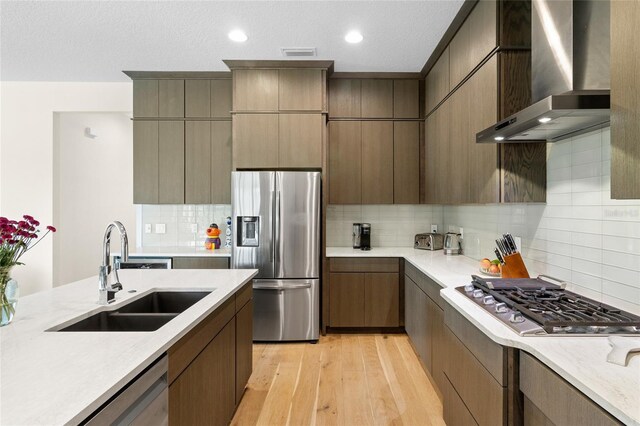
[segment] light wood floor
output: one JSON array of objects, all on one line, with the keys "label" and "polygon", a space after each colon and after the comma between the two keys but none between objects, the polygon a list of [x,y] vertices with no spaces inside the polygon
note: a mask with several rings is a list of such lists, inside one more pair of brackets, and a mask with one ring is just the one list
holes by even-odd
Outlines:
[{"label": "light wood floor", "polygon": [[292,425],[345,425],[349,426],[372,425],[444,425],[441,402],[420,364],[410,344],[406,335],[328,335],[321,338],[318,344],[301,343],[291,344],[254,344],[253,373],[242,400],[232,421],[232,425]]}]

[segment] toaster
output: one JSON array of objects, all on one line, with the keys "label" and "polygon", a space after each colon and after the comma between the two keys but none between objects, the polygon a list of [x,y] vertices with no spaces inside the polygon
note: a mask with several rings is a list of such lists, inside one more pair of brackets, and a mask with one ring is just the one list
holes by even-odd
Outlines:
[{"label": "toaster", "polygon": [[444,243],[444,237],[442,234],[434,233],[423,233],[415,235],[414,246],[415,249],[432,250],[439,250],[443,249]]}]

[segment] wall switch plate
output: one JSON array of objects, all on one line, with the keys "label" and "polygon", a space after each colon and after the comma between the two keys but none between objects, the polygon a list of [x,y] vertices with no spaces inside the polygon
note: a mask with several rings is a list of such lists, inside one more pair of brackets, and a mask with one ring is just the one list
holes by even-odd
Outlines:
[{"label": "wall switch plate", "polygon": [[148,234],[152,233],[152,224],[145,224],[144,227],[144,231],[147,235]]},{"label": "wall switch plate", "polygon": [[155,224],[155,233],[162,234],[166,233],[166,224]]},{"label": "wall switch plate", "polygon": [[196,234],[198,231],[198,224],[196,223],[194,223],[190,225],[190,227],[191,233]]},{"label": "wall switch plate", "polygon": [[431,227],[431,233],[437,233],[437,228],[439,227],[435,224],[432,224]]}]

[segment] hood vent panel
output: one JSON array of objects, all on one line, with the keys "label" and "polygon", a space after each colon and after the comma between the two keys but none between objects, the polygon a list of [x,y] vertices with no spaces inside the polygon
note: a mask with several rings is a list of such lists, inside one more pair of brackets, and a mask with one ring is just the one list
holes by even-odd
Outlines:
[{"label": "hood vent panel", "polygon": [[521,111],[476,134],[476,143],[517,142],[552,142],[602,127],[610,122],[610,4],[608,0],[532,0],[532,96],[534,103]]}]

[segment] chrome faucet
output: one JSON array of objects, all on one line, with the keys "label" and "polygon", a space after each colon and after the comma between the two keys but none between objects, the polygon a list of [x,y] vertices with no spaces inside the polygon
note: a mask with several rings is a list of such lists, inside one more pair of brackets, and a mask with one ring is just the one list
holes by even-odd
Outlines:
[{"label": "chrome faucet", "polygon": [[[99,269],[99,281],[98,285],[99,293],[99,298],[98,303],[102,305],[107,305],[115,300],[115,293],[123,289],[118,276],[117,267],[111,266],[110,251],[111,231],[116,228],[120,234],[121,250],[121,260],[125,262],[128,261],[128,239],[126,230],[120,221],[114,221],[108,225],[105,231],[103,243],[103,259],[102,264]],[[115,282],[109,283],[112,271],[115,276]]]}]

